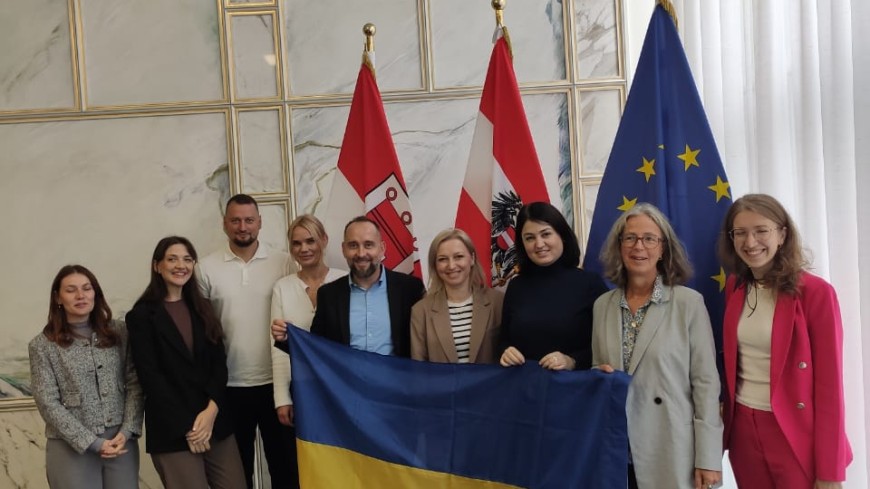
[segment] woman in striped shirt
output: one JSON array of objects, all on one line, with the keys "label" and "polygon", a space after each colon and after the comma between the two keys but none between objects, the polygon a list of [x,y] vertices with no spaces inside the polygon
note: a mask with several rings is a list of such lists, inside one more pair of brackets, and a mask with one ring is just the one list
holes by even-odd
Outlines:
[{"label": "woman in striped shirt", "polygon": [[503,294],[486,286],[482,268],[477,259],[477,254],[471,239],[465,232],[459,229],[448,229],[436,235],[429,249],[429,287],[427,295],[413,307],[411,322],[411,357],[417,360],[445,363],[495,363],[501,320]]}]

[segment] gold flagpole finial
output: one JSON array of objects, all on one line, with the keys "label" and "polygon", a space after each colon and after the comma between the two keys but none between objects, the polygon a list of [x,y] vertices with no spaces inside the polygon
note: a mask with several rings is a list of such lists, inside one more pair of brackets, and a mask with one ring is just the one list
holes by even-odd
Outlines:
[{"label": "gold flagpole finial", "polygon": [[376,73],[374,62],[374,36],[376,32],[376,26],[372,23],[366,23],[363,27],[363,32],[366,38],[364,47],[364,51],[362,55],[362,63],[366,65],[374,77]]},{"label": "gold flagpole finial", "polygon": [[506,0],[491,0],[491,7],[495,10],[497,30],[501,30],[502,35],[505,39],[511,59],[513,59],[512,47],[507,27],[504,25],[503,12],[505,8]]},{"label": "gold flagpole finial", "polygon": [[677,17],[676,10],[673,4],[670,0],[657,0],[657,5],[661,5],[670,15],[677,29],[679,28],[678,20]]},{"label": "gold flagpole finial", "polygon": [[365,44],[365,52],[372,52],[374,49],[374,36],[376,32],[376,26],[372,23],[366,23],[363,27],[363,32],[366,37]]},{"label": "gold flagpole finial", "polygon": [[502,28],[504,27],[503,17],[503,13],[505,6],[506,0],[491,0],[491,6],[495,11],[497,27]]}]

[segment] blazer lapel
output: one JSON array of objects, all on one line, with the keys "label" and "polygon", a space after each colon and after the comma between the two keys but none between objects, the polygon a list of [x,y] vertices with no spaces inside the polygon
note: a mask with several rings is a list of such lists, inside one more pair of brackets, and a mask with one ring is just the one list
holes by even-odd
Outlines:
[{"label": "blazer lapel", "polygon": [[[471,331],[469,353],[469,363],[475,363],[484,338],[491,313],[492,304],[488,297],[484,293],[483,289],[480,289],[474,293],[473,299]],[[453,349],[455,355],[455,344]]]},{"label": "blazer lapel", "polygon": [[458,359],[449,316],[449,308],[447,304],[445,295],[444,300],[439,300],[433,301],[431,308],[432,312],[433,327],[437,338],[447,359],[452,363],[457,363]]},{"label": "blazer lapel", "polygon": [[672,291],[671,287],[664,286],[662,297],[662,304],[650,304],[637,337],[635,346],[631,358],[627,373],[633,374],[646,351],[664,320],[667,306],[665,305],[669,302]]},{"label": "blazer lapel", "polygon": [[771,345],[770,376],[770,381],[771,397],[776,390],[784,367],[786,362],[789,345],[791,345],[795,322],[795,312],[796,298],[787,294],[777,293],[772,330]]},{"label": "blazer lapel", "polygon": [[[736,388],[736,378],[738,351],[737,329],[742,312],[746,294],[746,289],[745,284],[736,288],[730,295],[726,305],[723,326],[723,340],[724,362],[726,376],[727,392],[734,393]],[[727,287],[733,286],[730,282]]]},{"label": "blazer lapel", "polygon": [[340,330],[340,334],[344,344],[346,345],[350,345],[350,285],[347,283],[342,283],[340,287],[337,287],[338,294],[339,296],[336,302],[335,313],[336,323]]},{"label": "blazer lapel", "polygon": [[627,370],[623,364],[622,347],[622,314],[619,302],[622,292],[618,289],[614,289],[614,291],[609,293],[607,306],[605,309],[605,315],[603,323],[605,338],[605,351],[603,356],[598,360],[611,366],[615,369],[623,371]]}]

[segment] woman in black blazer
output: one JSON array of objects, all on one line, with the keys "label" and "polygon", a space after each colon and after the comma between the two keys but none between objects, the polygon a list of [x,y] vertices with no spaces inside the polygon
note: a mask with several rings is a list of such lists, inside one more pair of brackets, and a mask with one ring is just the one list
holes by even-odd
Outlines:
[{"label": "woman in black blazer", "polygon": [[227,371],[221,326],[208,301],[203,298],[198,288],[194,270],[197,257],[195,249],[186,238],[173,236],[162,239],[157,245],[152,258],[150,283],[126,317],[133,359],[145,396],[146,427],[147,433],[146,448],[166,488],[233,488],[246,487],[241,463],[229,418],[224,411]]}]

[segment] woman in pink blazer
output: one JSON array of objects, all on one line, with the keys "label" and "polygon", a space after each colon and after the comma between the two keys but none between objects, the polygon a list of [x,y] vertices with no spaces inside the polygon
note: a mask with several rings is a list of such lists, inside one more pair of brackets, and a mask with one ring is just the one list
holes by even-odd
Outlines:
[{"label": "woman in pink blazer", "polygon": [[830,284],[806,271],[807,261],[803,253],[799,234],[789,214],[775,198],[761,194],[749,194],[734,202],[725,217],[719,248],[723,264],[731,273],[726,286],[726,306],[723,329],[725,377],[724,440],[739,488],[839,489],[852,455],[845,432],[842,372],[842,324],[836,293]]}]

